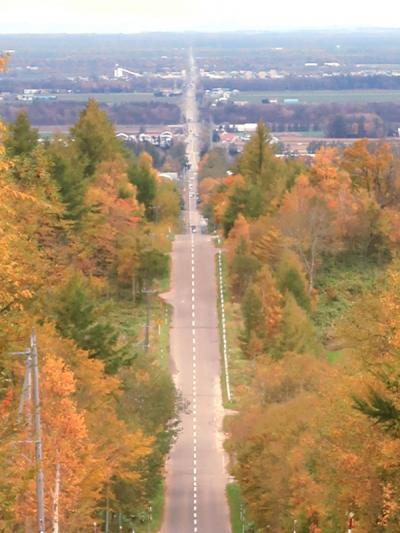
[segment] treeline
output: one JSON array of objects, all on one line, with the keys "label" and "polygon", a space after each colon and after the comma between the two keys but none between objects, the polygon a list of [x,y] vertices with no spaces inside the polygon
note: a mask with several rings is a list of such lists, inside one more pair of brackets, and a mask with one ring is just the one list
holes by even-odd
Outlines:
[{"label": "treeline", "polygon": [[397,532],[400,521],[399,463],[400,441],[399,374],[400,322],[398,316],[400,285],[398,254],[400,239],[400,162],[386,144],[359,141],[340,152],[334,148],[320,149],[311,167],[303,167],[299,162],[276,160],[265,126],[261,125],[237,161],[232,175],[219,178],[204,178],[200,184],[204,213],[224,233],[228,283],[232,309],[230,330],[241,332],[231,336],[231,378],[237,413],[229,419],[227,446],[231,460],[231,471],[239,484],[247,515],[246,531],[287,531],[336,533],[345,529],[353,512],[357,530],[372,532]]},{"label": "treeline", "polygon": [[285,76],[284,78],[272,79],[257,79],[251,80],[232,78],[228,78],[223,80],[202,78],[202,84],[205,89],[211,89],[222,86],[231,89],[237,89],[243,91],[285,91],[318,90],[342,90],[385,89],[396,90],[400,89],[400,80],[398,76],[375,75],[368,75],[364,76],[347,74],[328,77],[313,77]]},{"label": "treeline", "polygon": [[[179,106],[169,103],[165,103],[157,101],[150,101],[148,102],[130,102],[117,104],[101,105],[101,109],[107,114],[109,120],[117,124],[127,125],[138,124],[178,124],[181,120],[181,112]],[[37,101],[27,105],[4,103],[0,103],[0,114],[4,120],[10,122],[15,120],[21,110],[25,111],[31,123],[36,126],[45,125],[70,125],[76,122],[85,106],[83,102],[54,101],[50,102]]]},{"label": "treeline", "polygon": [[[171,80],[152,77],[148,77],[129,79],[108,80],[94,76],[87,77],[91,69],[90,60],[86,62],[68,63],[68,69],[72,73],[69,78],[65,78],[65,68],[57,62],[57,68],[64,74],[58,78],[56,74],[51,77],[25,77],[19,73],[16,77],[6,76],[0,77],[0,92],[9,92],[15,94],[22,93],[25,88],[37,89],[43,89],[53,92],[60,92],[64,93],[70,90],[76,93],[96,93],[101,94],[105,93],[138,92],[152,92],[156,89],[171,89]],[[107,66],[103,71],[108,72],[111,78],[115,64],[114,63]],[[182,81],[178,80],[175,84],[178,89],[182,86]],[[43,68],[48,71],[49,67],[43,64]],[[83,78],[72,78],[79,75]],[[25,66],[27,62],[21,64]]]},{"label": "treeline", "polygon": [[289,105],[267,104],[260,105],[252,104],[241,106],[229,103],[211,109],[203,108],[202,115],[207,120],[211,120],[216,124],[227,123],[231,124],[256,123],[260,120],[264,122],[270,130],[275,132],[294,131],[323,131],[327,137],[347,137],[362,138],[366,136],[376,138],[397,135],[397,131],[400,126],[400,105],[396,103],[376,103],[354,104],[349,103],[313,104],[295,104]]},{"label": "treeline", "polygon": [[[69,134],[45,144],[38,144],[38,135],[23,113],[7,127],[1,127],[0,164],[0,530],[5,531],[36,531],[35,460],[32,431],[33,409],[30,395],[24,387],[25,359],[10,354],[26,350],[33,327],[38,338],[45,494],[46,529],[56,531],[90,531],[95,521],[100,528],[106,519],[111,527],[140,531],[150,505],[161,491],[164,460],[176,432],[177,396],[168,369],[152,346],[160,342],[156,327],[150,328],[147,340],[143,334],[146,312],[144,291],[159,291],[168,275],[170,239],[179,216],[179,196],[174,184],[160,180],[148,155],[130,153],[116,140],[114,128],[93,99],[82,112]],[[152,295],[154,310],[164,319],[164,306]]]},{"label": "treeline", "polygon": [[171,147],[166,148],[161,148],[146,141],[144,142],[126,143],[126,146],[138,156],[144,152],[148,153],[152,159],[153,165],[155,168],[164,172],[181,172],[183,169],[186,162],[186,146],[184,142],[179,141],[175,141]]}]

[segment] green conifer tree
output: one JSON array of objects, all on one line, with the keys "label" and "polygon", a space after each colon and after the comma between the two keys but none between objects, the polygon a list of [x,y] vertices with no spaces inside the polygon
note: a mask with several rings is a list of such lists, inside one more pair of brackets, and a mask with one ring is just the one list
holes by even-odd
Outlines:
[{"label": "green conifer tree", "polygon": [[7,153],[10,157],[21,156],[28,156],[31,154],[38,144],[38,131],[31,127],[29,120],[25,112],[20,112],[17,117],[14,123],[10,123],[5,142]]},{"label": "green conifer tree", "polygon": [[79,347],[88,351],[92,357],[102,359],[105,363],[107,371],[113,373],[124,363],[127,355],[126,347],[120,347],[118,342],[119,338],[118,330],[110,320],[109,315],[110,309],[99,301],[90,285],[89,281],[79,274],[73,274],[57,294],[53,308],[57,329],[63,336],[74,340]]},{"label": "green conifer tree", "polygon": [[274,350],[273,351],[275,356],[279,357],[288,352],[293,352],[301,354],[307,354],[320,355],[322,349],[313,325],[304,309],[298,305],[293,295],[288,291],[285,296],[285,303],[283,309],[283,313],[281,327],[281,334]]},{"label": "green conifer tree", "polygon": [[88,183],[88,179],[84,176],[85,166],[78,154],[73,144],[68,144],[67,140],[56,138],[50,145],[48,151],[52,164],[51,173],[53,178],[57,184],[61,198],[66,207],[65,218],[76,221],[80,219],[84,211],[84,198]]},{"label": "green conifer tree", "polygon": [[277,282],[279,290],[283,295],[288,290],[294,297],[298,305],[300,305],[305,310],[309,312],[311,308],[311,304],[307,288],[307,281],[302,269],[301,262],[293,252],[286,250],[281,259],[277,272]]},{"label": "green conifer tree", "polygon": [[121,146],[115,135],[115,131],[105,112],[101,110],[98,104],[94,99],[90,99],[85,109],[81,112],[79,120],[71,130],[72,137],[81,160],[84,164],[84,172],[85,176],[91,176],[94,174],[96,167],[100,162],[114,159],[122,150]]}]

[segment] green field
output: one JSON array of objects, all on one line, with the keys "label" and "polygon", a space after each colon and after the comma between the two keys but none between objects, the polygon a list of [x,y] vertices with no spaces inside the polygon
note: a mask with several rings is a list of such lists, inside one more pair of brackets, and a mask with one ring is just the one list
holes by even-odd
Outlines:
[{"label": "green field", "polygon": [[107,103],[111,104],[128,103],[132,102],[137,103],[154,101],[157,102],[179,103],[180,99],[180,96],[166,97],[156,97],[150,92],[145,93],[143,92],[135,92],[133,93],[65,93],[57,95],[57,100],[62,101],[81,102],[85,102],[90,98],[96,99],[99,103]]},{"label": "green field", "polygon": [[260,103],[263,98],[273,99],[277,99],[279,104],[283,104],[285,98],[294,98],[299,100],[299,103],[308,104],[333,103],[357,103],[380,102],[400,102],[400,90],[377,90],[339,90],[335,91],[329,90],[307,91],[271,91],[241,92],[232,98],[237,101],[247,101],[254,104]]}]

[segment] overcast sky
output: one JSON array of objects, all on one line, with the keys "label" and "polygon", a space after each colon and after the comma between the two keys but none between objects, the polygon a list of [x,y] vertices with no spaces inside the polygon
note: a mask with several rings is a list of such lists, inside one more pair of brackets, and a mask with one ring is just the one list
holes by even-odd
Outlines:
[{"label": "overcast sky", "polygon": [[220,30],[255,30],[277,28],[314,27],[400,27],[400,0],[382,0],[375,2],[344,0],[325,1],[321,0],[289,0],[279,1],[253,0],[38,0],[0,0],[1,9],[0,24],[0,33],[35,33],[40,32],[53,33],[62,32],[133,33],[143,31]]}]

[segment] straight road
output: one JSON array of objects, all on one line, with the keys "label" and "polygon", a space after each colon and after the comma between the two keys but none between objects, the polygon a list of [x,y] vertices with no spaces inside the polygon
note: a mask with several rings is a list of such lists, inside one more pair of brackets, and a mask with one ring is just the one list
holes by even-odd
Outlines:
[{"label": "straight road", "polygon": [[174,447],[167,465],[166,504],[162,533],[230,533],[229,516],[225,493],[227,478],[224,461],[223,440],[221,430],[223,413],[220,383],[220,360],[215,267],[215,248],[209,236],[198,234],[200,216],[196,208],[195,195],[197,191],[198,138],[199,130],[195,97],[196,73],[192,54],[187,83],[186,115],[188,123],[187,155],[191,164],[191,170],[187,176],[187,191],[186,202],[188,227],[198,229],[176,237],[173,249],[171,291],[166,298],[174,307],[171,335],[171,364],[176,384],[188,406],[187,411],[182,417],[182,430]]}]

